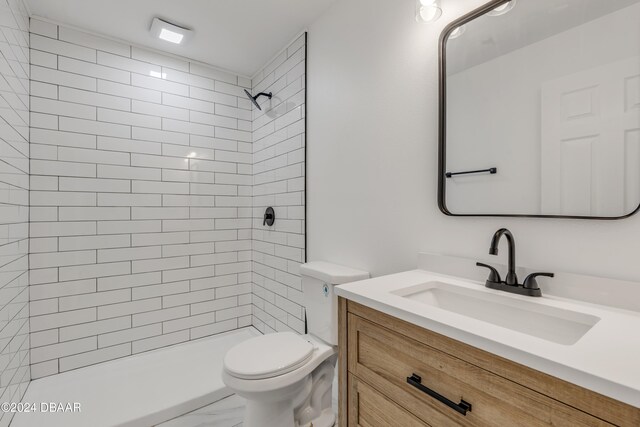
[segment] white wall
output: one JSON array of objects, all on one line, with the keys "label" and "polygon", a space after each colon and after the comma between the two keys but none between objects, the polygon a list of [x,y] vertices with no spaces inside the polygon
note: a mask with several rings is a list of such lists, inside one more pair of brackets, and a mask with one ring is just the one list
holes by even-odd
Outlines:
[{"label": "white wall", "polygon": [[[264,333],[289,330],[304,334],[304,322],[299,265],[304,262],[305,240],[304,190],[305,186],[304,170],[305,154],[305,74],[306,38],[303,33],[253,77],[253,93],[273,92],[272,100],[262,97],[258,100],[263,110],[253,109],[253,270],[253,325]],[[272,227],[263,225],[263,215],[268,205],[274,208],[276,220]]]},{"label": "white wall", "polygon": [[454,218],[444,216],[437,208],[437,123],[438,93],[437,58],[438,37],[446,23],[483,4],[483,0],[445,1],[443,17],[433,25],[419,25],[414,18],[414,0],[341,0],[309,27],[308,74],[308,260],[326,260],[368,270],[377,275],[415,268],[417,252],[427,251],[486,259],[491,236],[498,227],[506,226],[514,232],[518,247],[517,263],[539,269],[585,273],[640,281],[640,215],[617,221],[477,218]]},{"label": "white wall", "polygon": [[251,215],[252,159],[251,106],[242,89],[251,87],[250,79],[34,19],[31,23],[31,255],[31,360],[33,377],[41,377],[233,329],[251,324]]},{"label": "white wall", "polygon": [[[29,195],[29,51],[28,17],[22,0],[2,0],[0,4],[0,402],[20,402],[30,380],[29,364],[28,249]],[[8,426],[14,414],[8,412],[0,412],[0,426]]]}]

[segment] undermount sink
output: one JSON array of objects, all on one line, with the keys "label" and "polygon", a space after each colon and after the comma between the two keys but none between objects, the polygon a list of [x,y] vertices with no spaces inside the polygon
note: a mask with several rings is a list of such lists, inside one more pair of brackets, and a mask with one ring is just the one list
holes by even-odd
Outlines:
[{"label": "undermount sink", "polygon": [[592,315],[554,307],[505,295],[500,295],[490,292],[477,291],[464,287],[438,281],[434,281],[392,291],[393,294],[436,308],[444,310],[562,345],[573,345],[579,340],[595,325],[599,322],[600,318]]}]

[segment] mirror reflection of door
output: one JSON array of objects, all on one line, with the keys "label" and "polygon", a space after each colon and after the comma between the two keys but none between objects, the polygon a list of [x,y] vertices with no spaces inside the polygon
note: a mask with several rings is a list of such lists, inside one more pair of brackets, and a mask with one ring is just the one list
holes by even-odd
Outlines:
[{"label": "mirror reflection of door", "polygon": [[635,209],[640,201],[640,79],[640,58],[632,58],[580,72],[545,83],[542,88],[542,123],[541,166],[542,188],[541,195],[542,213],[558,215],[618,216]]}]

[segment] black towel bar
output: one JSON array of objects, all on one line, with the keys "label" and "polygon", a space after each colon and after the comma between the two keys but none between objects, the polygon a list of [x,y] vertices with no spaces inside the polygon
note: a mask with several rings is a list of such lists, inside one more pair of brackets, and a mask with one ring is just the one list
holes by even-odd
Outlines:
[{"label": "black towel bar", "polygon": [[448,178],[451,178],[452,176],[459,175],[472,174],[479,173],[483,173],[487,172],[491,174],[496,174],[497,172],[497,168],[493,167],[493,168],[478,170],[467,171],[461,172],[448,172],[444,175]]}]

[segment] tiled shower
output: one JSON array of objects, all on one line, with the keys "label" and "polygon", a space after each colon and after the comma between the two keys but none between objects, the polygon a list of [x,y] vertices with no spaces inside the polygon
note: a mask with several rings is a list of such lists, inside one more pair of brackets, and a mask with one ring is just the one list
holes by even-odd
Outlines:
[{"label": "tiled shower", "polygon": [[[305,155],[306,35],[303,34],[253,77],[253,92],[272,92],[274,96],[272,105],[276,106],[271,112],[254,110],[253,125],[253,263],[253,282],[254,326],[264,333],[291,329],[304,334],[304,315],[302,306],[301,282],[298,272],[298,266],[305,261]],[[277,216],[273,232],[263,227],[263,214],[267,206],[273,206]]]},{"label": "tiled shower", "polygon": [[239,98],[243,87],[250,88],[250,80],[104,39],[97,39],[65,27],[32,20],[31,165],[31,366],[35,378],[200,337],[251,324],[251,210],[242,203],[251,198],[251,112],[248,100]]},{"label": "tiled shower", "polygon": [[[30,378],[39,378],[251,325],[266,333],[285,330],[305,332],[298,265],[305,260],[305,126],[306,34],[300,35],[253,77],[241,76],[169,54],[162,54],[43,20],[33,18],[27,31],[28,16],[18,0],[0,9],[2,29],[2,119],[0,161],[3,194],[2,249],[4,257],[0,290],[9,302],[2,310],[1,390],[6,401],[19,400]],[[252,108],[243,91],[273,90],[274,97],[263,111]],[[265,207],[273,206],[277,217],[273,227],[262,226]]]}]

